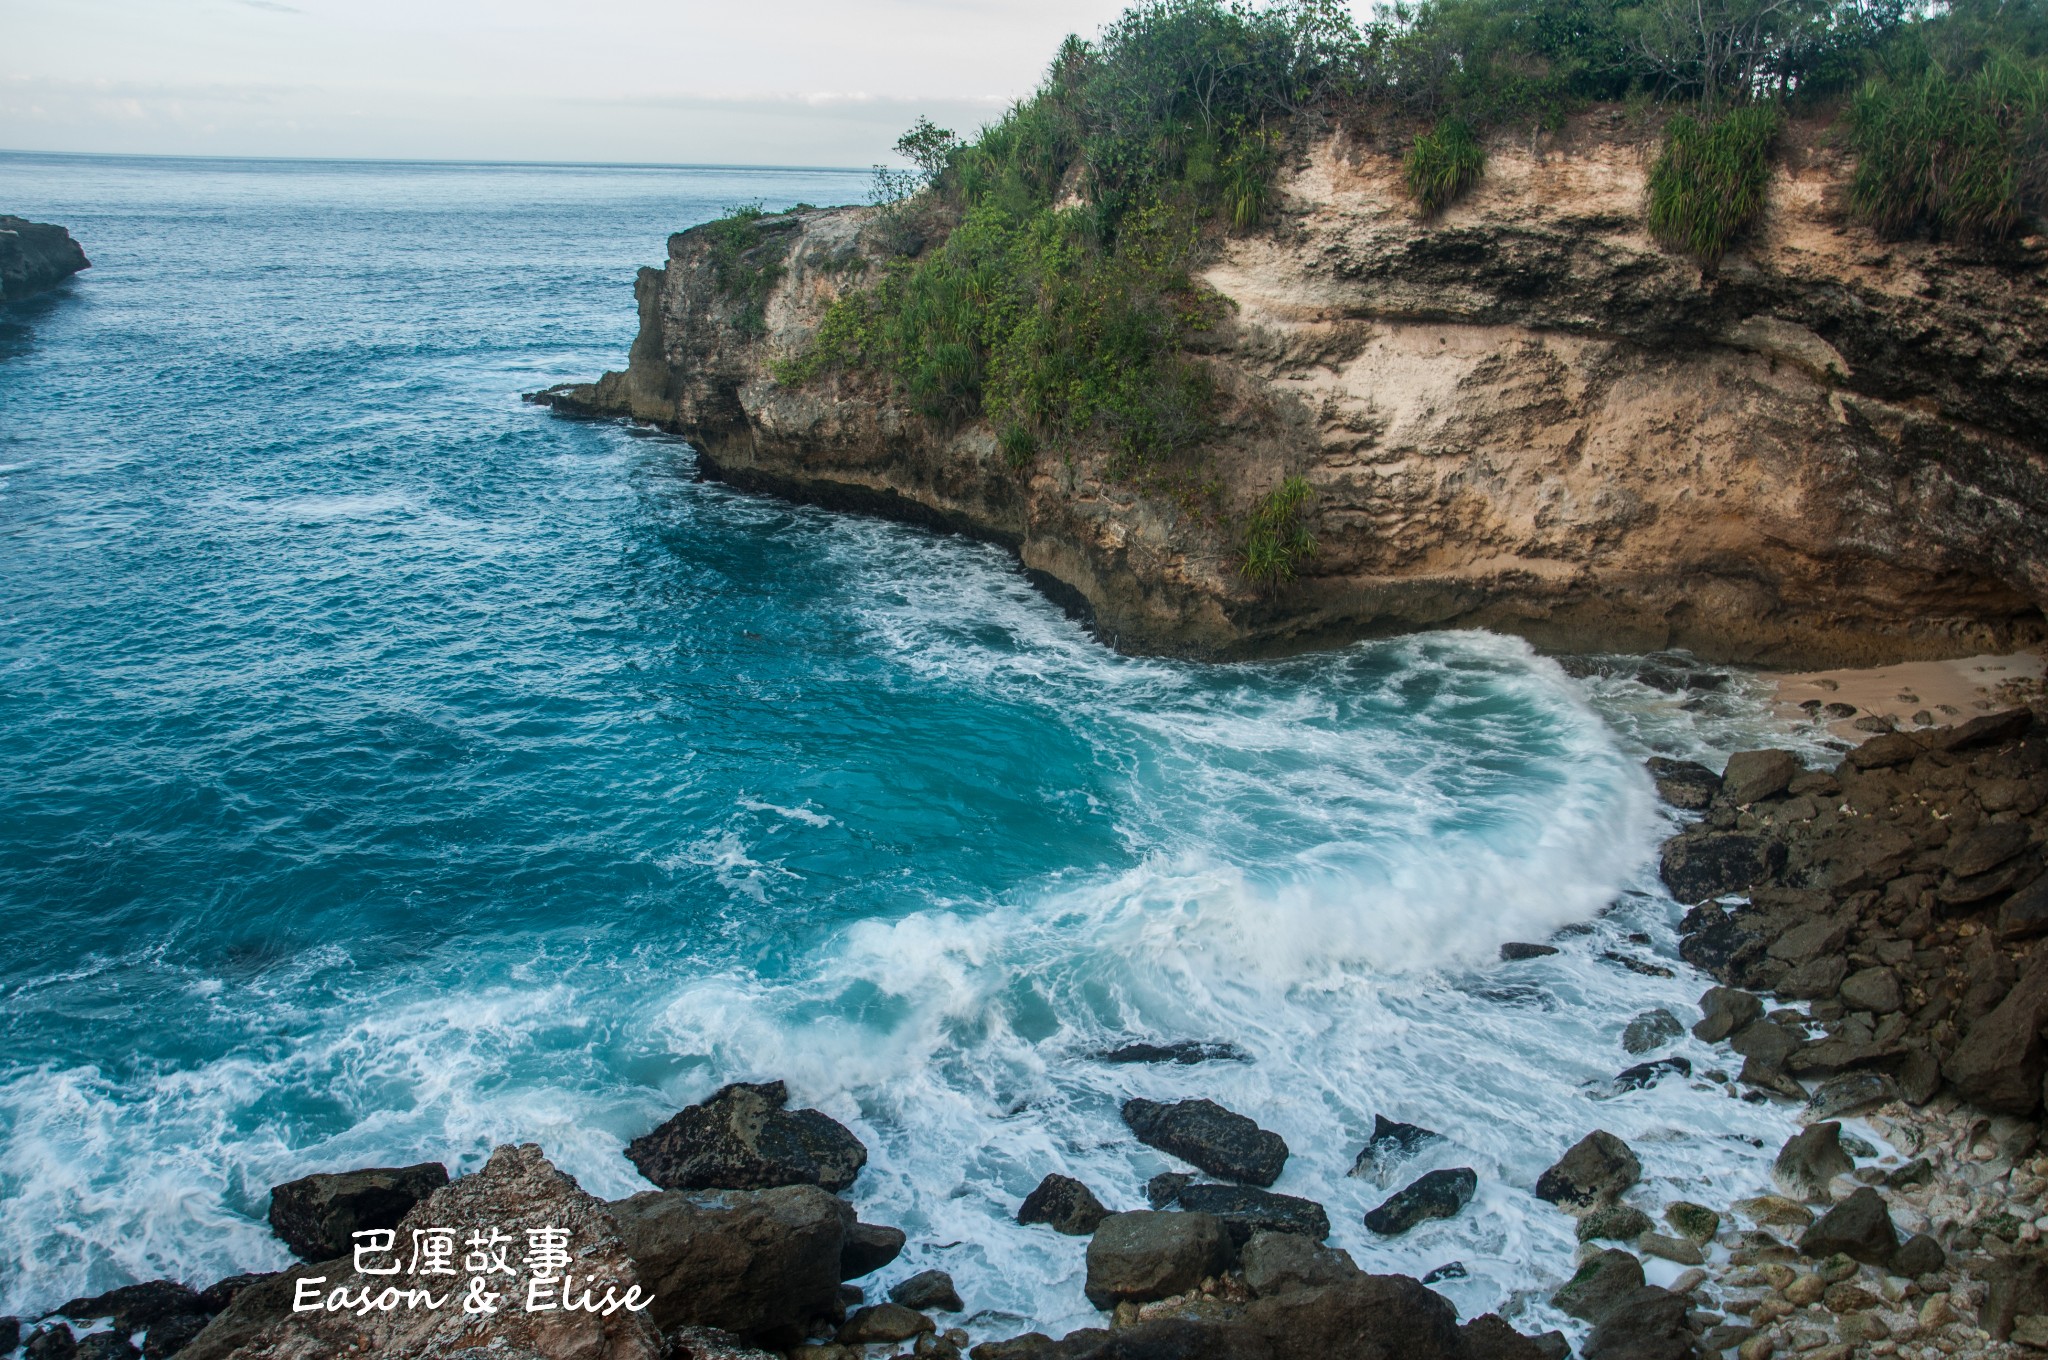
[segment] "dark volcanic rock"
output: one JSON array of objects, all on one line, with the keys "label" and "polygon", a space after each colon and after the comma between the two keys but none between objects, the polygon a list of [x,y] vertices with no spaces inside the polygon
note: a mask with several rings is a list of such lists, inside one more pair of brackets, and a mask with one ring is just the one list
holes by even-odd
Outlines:
[{"label": "dark volcanic rock", "polygon": [[1772,1174],[1780,1190],[1791,1197],[1825,1203],[1830,1199],[1828,1186],[1834,1177],[1855,1170],[1853,1161],[1840,1145],[1840,1123],[1829,1121],[1811,1125],[1789,1139],[1775,1159]]},{"label": "dark volcanic rock", "polygon": [[1750,993],[1732,988],[1716,986],[1703,993],[1699,1003],[1704,1017],[1693,1028],[1693,1036],[1705,1042],[1718,1044],[1763,1016],[1762,1000]]},{"label": "dark volcanic rock", "polygon": [[1194,1175],[1187,1173],[1161,1172],[1148,1179],[1146,1187],[1146,1196],[1149,1207],[1156,1209],[1168,1208],[1175,1204],[1182,1189],[1194,1182]]},{"label": "dark volcanic rock", "polygon": [[1100,1061],[1116,1064],[1153,1063],[1170,1063],[1188,1065],[1211,1061],[1250,1061],[1250,1056],[1229,1042],[1210,1042],[1186,1040],[1165,1044],[1133,1042],[1097,1054]]},{"label": "dark volcanic rock", "polygon": [[1298,1234],[1320,1243],[1331,1231],[1325,1207],[1311,1200],[1240,1185],[1190,1184],[1179,1189],[1175,1201],[1184,1210],[1212,1215],[1224,1221],[1235,1245],[1243,1245],[1255,1232],[1264,1231]]},{"label": "dark volcanic rock", "polygon": [[932,1269],[911,1276],[892,1287],[888,1294],[890,1301],[908,1308],[924,1311],[961,1312],[965,1307],[948,1272]]},{"label": "dark volcanic rock", "polygon": [[126,1335],[118,1332],[101,1332],[80,1339],[73,1353],[74,1360],[140,1360],[141,1354]]},{"label": "dark volcanic rock", "polygon": [[1409,1156],[1426,1143],[1441,1137],[1435,1132],[1418,1125],[1388,1120],[1382,1115],[1376,1114],[1373,1132],[1348,1174],[1352,1176],[1368,1176]]},{"label": "dark volcanic rock", "polygon": [[1611,1089],[1617,1093],[1650,1088],[1668,1076],[1691,1077],[1691,1061],[1683,1056],[1672,1056],[1632,1066],[1618,1073],[1611,1083]]},{"label": "dark volcanic rock", "polygon": [[1698,1353],[1692,1333],[1687,1324],[1688,1301],[1661,1288],[1646,1285],[1616,1300],[1594,1327],[1581,1350],[1582,1360],[1694,1360]]},{"label": "dark volcanic rock", "polygon": [[2026,971],[2004,1000],[1970,1027],[1968,1034],[1942,1065],[1943,1073],[1960,1094],[1989,1110],[2025,1115],[2041,1101],[2043,1075],[2043,1048],[2039,1030],[2048,1020],[2048,953],[2031,959]]},{"label": "dark volcanic rock", "polygon": [[1682,809],[1700,811],[1707,809],[1722,786],[1722,777],[1701,763],[1653,756],[1646,763],[1659,795],[1665,802]]},{"label": "dark volcanic rock", "polygon": [[1072,1236],[1088,1236],[1109,1212],[1086,1185],[1075,1179],[1054,1173],[1046,1176],[1026,1198],[1018,1210],[1017,1221],[1021,1224],[1047,1223],[1060,1233]]},{"label": "dark volcanic rock", "polygon": [[2030,939],[2048,932],[2048,875],[2012,894],[1999,908],[1996,920],[1996,930],[2001,939],[2012,941]]},{"label": "dark volcanic rock", "polygon": [[187,1286],[170,1280],[159,1280],[121,1287],[101,1295],[70,1300],[57,1310],[66,1317],[83,1321],[106,1317],[112,1318],[117,1329],[126,1332],[145,1329],[168,1317],[207,1312],[200,1294]]},{"label": "dark volcanic rock", "polygon": [[1395,1275],[1363,1275],[1343,1283],[1287,1292],[1255,1300],[1245,1309],[1244,1323],[1267,1340],[1280,1360],[1472,1360],[1464,1338],[1458,1330],[1455,1310],[1449,1302],[1411,1278]]},{"label": "dark volcanic rock", "polygon": [[285,1271],[273,1273],[236,1291],[230,1304],[208,1324],[205,1330],[179,1353],[179,1360],[228,1360],[269,1327],[292,1317],[292,1302],[299,1280],[320,1276],[331,1280],[348,1272],[351,1262],[347,1257],[326,1262],[296,1265]]},{"label": "dark volcanic rock", "polygon": [[1732,804],[1745,805],[1782,794],[1802,769],[1797,758],[1789,751],[1767,749],[1734,753],[1728,761],[1724,772],[1722,793]]},{"label": "dark volcanic rock", "polygon": [[1555,947],[1545,944],[1518,942],[1510,942],[1500,945],[1499,956],[1502,961],[1519,961],[1558,954],[1559,950]]},{"label": "dark volcanic rock", "polygon": [[1821,1259],[1840,1253],[1867,1264],[1883,1266],[1890,1262],[1898,1247],[1898,1238],[1883,1197],[1866,1185],[1858,1189],[1841,1203],[1828,1210],[1801,1238],[1799,1245],[1802,1254]]},{"label": "dark volcanic rock", "polygon": [[1140,1141],[1188,1162],[1213,1175],[1268,1188],[1276,1181],[1289,1154],[1282,1137],[1259,1127],[1254,1121],[1203,1098],[1169,1104],[1134,1098],[1122,1106],[1122,1117]]},{"label": "dark volcanic rock", "polygon": [[843,1244],[850,1208],[819,1187],[802,1185],[755,1191],[650,1191],[608,1205],[643,1283],[655,1294],[650,1316],[665,1332],[684,1325],[720,1328],[755,1343],[792,1345],[803,1340],[814,1320],[838,1317]]},{"label": "dark volcanic rock", "polygon": [[1889,1268],[1896,1274],[1910,1278],[1915,1278],[1941,1270],[1946,1264],[1946,1253],[1937,1240],[1928,1234],[1920,1233],[1906,1239],[1893,1255]]},{"label": "dark volcanic rock", "polygon": [[1182,1293],[1229,1268],[1231,1252],[1228,1232],[1222,1221],[1204,1213],[1138,1211],[1108,1216],[1097,1229],[1088,1246],[1085,1293],[1092,1304],[1105,1309],[1125,1300],[1144,1302]]},{"label": "dark volcanic rock", "polygon": [[854,1312],[838,1331],[836,1339],[841,1345],[862,1346],[870,1344],[890,1344],[909,1340],[923,1333],[936,1331],[936,1325],[921,1313],[897,1303],[890,1302],[861,1308]]},{"label": "dark volcanic rock", "polygon": [[1608,1249],[1588,1258],[1552,1298],[1553,1305],[1568,1315],[1597,1324],[1622,1300],[1644,1287],[1645,1279],[1640,1261],[1631,1253],[1617,1249]]},{"label": "dark volcanic rock", "polygon": [[303,1261],[323,1261],[349,1253],[355,1244],[351,1235],[358,1231],[393,1229],[416,1204],[450,1181],[445,1166],[432,1162],[404,1168],[373,1168],[340,1173],[317,1173],[272,1188],[269,1220],[274,1232]]},{"label": "dark volcanic rock", "polygon": [[906,1233],[897,1228],[860,1222],[842,1200],[844,1225],[840,1265],[841,1281],[857,1279],[887,1265],[898,1257],[907,1241]]},{"label": "dark volcanic rock", "polygon": [[77,1341],[70,1329],[62,1323],[50,1323],[39,1327],[28,1335],[24,1348],[24,1360],[73,1360],[77,1352]]},{"label": "dark volcanic rock", "polygon": [[1456,1168],[1429,1172],[1395,1194],[1364,1216],[1365,1225],[1376,1233],[1389,1236],[1404,1233],[1425,1220],[1454,1217],[1469,1202],[1476,1190],[1477,1176],[1472,1168]]},{"label": "dark volcanic rock", "polygon": [[255,1272],[237,1274],[223,1278],[199,1292],[201,1310],[208,1313],[217,1313],[223,1311],[246,1289],[275,1277],[278,1272]]},{"label": "dark volcanic rock", "polygon": [[187,1313],[168,1316],[151,1325],[147,1330],[142,1349],[143,1360],[165,1360],[178,1355],[205,1330],[211,1320],[210,1315],[203,1313]]},{"label": "dark volcanic rock", "polygon": [[89,260],[64,227],[36,222],[8,215],[0,215],[0,302],[15,300],[52,286],[91,265]]},{"label": "dark volcanic rock", "polygon": [[1539,1177],[1535,1190],[1537,1197],[1569,1211],[1580,1211],[1615,1199],[1640,1179],[1640,1162],[1622,1140],[1603,1130],[1596,1130],[1578,1142]]},{"label": "dark volcanic rock", "polygon": [[1553,1331],[1536,1337],[1525,1336],[1497,1314],[1487,1313],[1460,1328],[1473,1360],[1566,1360],[1571,1352],[1562,1333]]},{"label": "dark volcanic rock", "polygon": [[785,1110],[788,1094],[784,1082],[736,1083],[720,1089],[700,1104],[684,1109],[654,1130],[630,1142],[625,1154],[647,1179],[666,1189],[763,1189],[802,1184],[817,1185],[835,1193],[851,1186],[868,1158],[864,1145],[843,1125],[816,1110]]},{"label": "dark volcanic rock", "polygon": [[1754,885],[1772,881],[1784,867],[1787,853],[1782,842],[1746,833],[1709,831],[1678,836],[1665,842],[1660,859],[1660,873],[1672,896],[1682,903],[1693,903],[1750,890]]},{"label": "dark volcanic rock", "polygon": [[1665,1009],[1658,1008],[1641,1012],[1624,1029],[1622,1045],[1626,1052],[1639,1055],[1650,1052],[1680,1037],[1685,1031],[1678,1018]]},{"label": "dark volcanic rock", "polygon": [[1317,1241],[1297,1233],[1263,1231],[1254,1233],[1239,1255],[1246,1284],[1255,1295],[1262,1296],[1338,1283],[1362,1272],[1346,1251],[1321,1245]]}]

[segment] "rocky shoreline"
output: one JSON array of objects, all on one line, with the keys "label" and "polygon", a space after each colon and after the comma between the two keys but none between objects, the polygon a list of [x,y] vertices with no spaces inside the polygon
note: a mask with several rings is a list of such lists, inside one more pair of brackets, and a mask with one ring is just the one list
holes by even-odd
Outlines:
[{"label": "rocky shoreline", "polygon": [[[1726,1071],[1663,1055],[1688,1026],[1665,1009],[1635,1017],[1623,1042],[1641,1060],[1616,1085],[1686,1080],[1720,1086],[1731,1100],[1799,1102],[1806,1127],[1777,1154],[1771,1183],[1713,1205],[1653,1196],[1633,1150],[1605,1130],[1588,1130],[1530,1189],[1578,1221],[1579,1260],[1549,1305],[1585,1328],[1576,1352],[1587,1360],[2016,1356],[2048,1350],[2048,1154],[2040,1141],[2048,1014],[2048,728],[2024,706],[1948,727],[1879,735],[1823,771],[1784,751],[1739,752],[1722,772],[1668,759],[1649,763],[1663,798],[1697,817],[1663,847],[1662,876],[1686,911],[1680,954],[1715,980],[1690,1032],[1727,1053]],[[1397,1360],[1553,1360],[1573,1352],[1562,1331],[1528,1335],[1493,1313],[1464,1322],[1427,1279],[1368,1274],[1334,1246],[1322,1204],[1271,1190],[1290,1154],[1282,1138],[1212,1100],[1128,1101],[1121,1112],[1130,1136],[1187,1165],[1146,1186],[1150,1209],[1115,1214],[1082,1182],[1051,1174],[1017,1207],[1017,1222],[1074,1238],[1102,1324],[1066,1335],[970,1336],[956,1284],[937,1269],[874,1285],[907,1244],[901,1229],[862,1222],[846,1199],[868,1156],[853,1132],[771,1083],[729,1085],[633,1141],[625,1154],[657,1189],[607,1204],[586,1194],[533,1146],[501,1147],[481,1171],[452,1181],[439,1163],[309,1176],[273,1189],[271,1225],[303,1263],[279,1274],[235,1276],[202,1289],[162,1280],[70,1302],[45,1319],[0,1324],[0,1351],[20,1343],[25,1360],[468,1355],[489,1338],[494,1356],[832,1360],[899,1354],[998,1360],[1363,1356]],[[352,1254],[353,1232],[507,1231],[546,1226],[574,1231],[573,1278],[654,1297],[642,1310],[505,1312],[485,1319],[449,1309],[292,1310],[301,1289],[368,1299],[388,1283]],[[1466,1211],[1478,1179],[1469,1167],[1401,1174],[1432,1131],[1380,1118],[1353,1169],[1395,1189],[1364,1221],[1383,1237]],[[1128,1061],[1195,1062],[1220,1056],[1205,1046],[1134,1045]],[[1506,945],[1507,961],[1552,952],[1549,944]]]},{"label": "rocky shoreline", "polygon": [[64,227],[0,214],[0,302],[13,301],[53,287],[92,264]]}]

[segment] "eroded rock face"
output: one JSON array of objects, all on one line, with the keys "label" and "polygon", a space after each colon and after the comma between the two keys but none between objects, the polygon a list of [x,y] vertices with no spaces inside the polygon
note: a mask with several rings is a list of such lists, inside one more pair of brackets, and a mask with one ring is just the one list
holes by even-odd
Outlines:
[{"label": "eroded rock face", "polygon": [[762,1189],[810,1183],[836,1193],[851,1186],[866,1161],[866,1147],[843,1125],[814,1109],[786,1110],[788,1091],[781,1081],[762,1083],[736,1083],[725,1087],[630,1143],[625,1153],[644,1176],[664,1189]]},{"label": "eroded rock face", "polygon": [[268,1216],[274,1232],[304,1261],[325,1260],[348,1253],[354,1245],[354,1232],[394,1228],[416,1204],[450,1181],[445,1166],[432,1162],[403,1168],[372,1168],[340,1173],[318,1173],[274,1187]]},{"label": "eroded rock face", "polygon": [[[245,1289],[181,1355],[194,1360],[328,1360],[343,1355],[407,1356],[409,1360],[453,1360],[489,1345],[493,1354],[554,1360],[661,1360],[662,1340],[647,1312],[621,1310],[608,1317],[566,1311],[527,1312],[510,1297],[530,1284],[523,1264],[530,1229],[567,1229],[577,1284],[593,1279],[646,1294],[607,1208],[547,1162],[537,1145],[501,1146],[481,1170],[438,1189],[403,1218],[396,1231],[409,1243],[411,1229],[454,1228],[460,1243],[476,1233],[503,1232],[513,1276],[501,1287],[498,1311],[488,1316],[467,1314],[454,1297],[438,1308],[402,1308],[389,1312],[291,1312],[295,1289],[303,1280],[323,1298],[336,1289],[382,1291],[394,1278],[357,1273],[350,1258],[301,1267]],[[457,1274],[443,1292],[455,1295],[462,1277]]]},{"label": "eroded rock face", "polygon": [[[1538,144],[1503,138],[1473,194],[1433,220],[1414,217],[1390,149],[1304,126],[1276,190],[1274,226],[1225,241],[1201,278],[1232,304],[1199,359],[1229,400],[1204,468],[1222,489],[1225,517],[1194,516],[1115,477],[1106,450],[1064,449],[1012,470],[987,425],[931,426],[877,386],[841,378],[790,389],[770,374],[772,356],[801,351],[833,298],[886,268],[890,248],[868,209],[843,209],[762,220],[763,247],[787,265],[756,335],[714,287],[705,232],[671,237],[666,265],[640,275],[641,329],[626,370],[556,396],[564,409],[646,418],[690,438],[707,473],[749,487],[960,528],[1006,544],[1088,610],[1105,637],[1130,650],[1218,655],[1278,650],[1406,629],[1477,625],[1520,633],[1556,650],[1651,651],[1674,645],[1726,660],[1826,664],[2009,650],[2041,637],[2040,605],[2048,596],[2048,484],[2039,432],[2048,428],[2048,316],[2033,255],[1878,240],[1840,210],[1851,165],[1808,124],[1789,132],[1760,232],[1711,276],[1647,238],[1642,213],[1647,158],[1616,112],[1593,110]],[[1309,481],[1320,551],[1288,591],[1257,591],[1236,574],[1233,522],[1290,473]]]}]

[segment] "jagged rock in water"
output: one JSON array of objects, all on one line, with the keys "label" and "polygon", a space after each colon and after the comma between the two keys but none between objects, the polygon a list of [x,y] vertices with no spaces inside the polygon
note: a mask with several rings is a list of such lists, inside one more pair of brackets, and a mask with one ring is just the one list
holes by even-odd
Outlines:
[{"label": "jagged rock in water", "polygon": [[1545,944],[1521,942],[1508,942],[1501,945],[1498,952],[1500,959],[1505,962],[1519,961],[1555,955],[1560,952],[1555,946]]},{"label": "jagged rock in water", "polygon": [[15,216],[0,214],[0,302],[14,301],[52,286],[91,266],[82,249],[63,226],[34,222]]},{"label": "jagged rock in water", "polygon": [[900,1228],[859,1222],[850,1207],[841,1201],[844,1224],[840,1265],[841,1281],[857,1279],[883,1267],[896,1259],[906,1244],[907,1236]]},{"label": "jagged rock in water", "polygon": [[1640,1163],[1624,1141],[1603,1130],[1596,1130],[1578,1142],[1539,1177],[1535,1190],[1537,1197],[1574,1213],[1614,1201],[1640,1178]]},{"label": "jagged rock in water", "polygon": [[1471,1167],[1430,1171],[1364,1215],[1365,1226],[1384,1236],[1400,1235],[1426,1220],[1453,1217],[1467,1205],[1476,1191],[1477,1175]]},{"label": "jagged rock in water", "polygon": [[1239,1185],[1190,1184],[1180,1188],[1172,1202],[1189,1211],[1213,1215],[1224,1222],[1235,1245],[1245,1244],[1254,1232],[1267,1231],[1299,1234],[1319,1243],[1329,1235],[1330,1225],[1325,1207],[1307,1199]]},{"label": "jagged rock in water", "polygon": [[1661,1007],[1639,1013],[1624,1029],[1622,1043],[1626,1052],[1639,1055],[1650,1052],[1680,1037],[1684,1032],[1684,1028],[1676,1016]]},{"label": "jagged rock in water", "polygon": [[403,1168],[371,1168],[339,1173],[317,1173],[272,1188],[269,1221],[275,1234],[303,1261],[321,1261],[349,1253],[355,1244],[352,1234],[359,1231],[392,1229],[419,1203],[450,1181],[444,1165],[431,1162]]},{"label": "jagged rock in water", "polygon": [[1250,1061],[1249,1055],[1228,1042],[1183,1040],[1165,1044],[1140,1041],[1129,1043],[1095,1055],[1102,1061],[1114,1064],[1165,1063],[1189,1065],[1212,1061]]},{"label": "jagged rock in water", "polygon": [[1055,1173],[1046,1176],[1022,1203],[1017,1214],[1019,1224],[1045,1223],[1066,1236],[1088,1236],[1109,1212],[1087,1186],[1076,1179]]},{"label": "jagged rock in water", "polygon": [[1722,778],[1706,766],[1697,762],[1652,756],[1646,764],[1660,797],[1671,805],[1685,810],[1702,811],[1709,807],[1722,786]]},{"label": "jagged rock in water", "polygon": [[1750,890],[1755,884],[1772,882],[1785,866],[1785,847],[1779,842],[1756,835],[1738,832],[1701,831],[1674,837],[1663,845],[1659,864],[1662,878],[1674,898],[1683,903],[1694,903]]},{"label": "jagged rock in water", "polygon": [[782,1081],[730,1084],[628,1144],[626,1155],[647,1179],[666,1189],[764,1189],[808,1183],[836,1193],[852,1186],[867,1158],[865,1146],[841,1124],[815,1109],[786,1110],[788,1090]]},{"label": "jagged rock in water", "polygon": [[911,1276],[891,1287],[888,1296],[891,1302],[920,1311],[962,1312],[964,1307],[950,1274],[942,1270],[929,1269]]},{"label": "jagged rock in water", "polygon": [[1436,1132],[1415,1124],[1387,1120],[1384,1115],[1375,1114],[1374,1131],[1360,1152],[1348,1174],[1352,1176],[1371,1177],[1412,1155],[1425,1144],[1441,1137]]},{"label": "jagged rock in water", "polygon": [[1289,1154],[1282,1137],[1259,1127],[1255,1122],[1206,1099],[1185,1100],[1169,1104],[1134,1098],[1122,1106],[1122,1117],[1140,1141],[1188,1162],[1213,1175],[1268,1188],[1276,1181]]},{"label": "jagged rock in water", "polygon": [[1708,990],[1699,1000],[1703,1018],[1692,1030],[1694,1037],[1709,1043],[1719,1043],[1763,1016],[1762,1001],[1753,994],[1733,988],[1717,986]]}]

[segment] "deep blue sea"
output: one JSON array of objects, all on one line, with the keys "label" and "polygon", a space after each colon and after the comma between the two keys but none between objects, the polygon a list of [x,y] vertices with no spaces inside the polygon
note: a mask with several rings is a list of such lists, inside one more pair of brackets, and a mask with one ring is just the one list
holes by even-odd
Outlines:
[{"label": "deep blue sea", "polygon": [[[1672,958],[1676,909],[1655,885],[1654,844],[1669,826],[1638,763],[1653,749],[1712,759],[1780,733],[1750,678],[1704,698],[1567,672],[1504,636],[1438,633],[1270,663],[1214,666],[1116,656],[1034,591],[1006,553],[967,540],[745,496],[695,479],[688,445],[642,429],[556,419],[517,394],[621,365],[635,326],[631,279],[673,232],[737,202],[858,201],[866,178],[853,172],[263,162],[0,156],[0,209],[69,225],[95,267],[57,292],[0,312],[0,1311],[29,1312],[137,1278],[211,1279],[287,1261],[264,1222],[269,1185],[315,1170],[438,1159],[471,1170],[501,1141],[533,1141],[600,1196],[644,1190],[623,1143],[728,1079],[775,1077],[858,1132],[873,1156],[853,1195],[867,1218],[906,1227],[912,1246],[878,1281],[939,1265],[957,1277],[979,1336],[1086,1324],[1081,1242],[1010,1221],[1040,1176],[1064,1170],[1126,1209],[1168,1160],[1130,1140],[1115,1111],[1127,1095],[1213,1097],[1284,1133],[1295,1153],[1277,1189],[1319,1198],[1362,1264],[1417,1273],[1459,1259],[1469,1273],[1442,1286],[1467,1314],[1502,1306],[1554,1324],[1532,1294],[1572,1270],[1572,1223],[1528,1195],[1537,1171],[1596,1125],[1632,1141],[1659,1196],[1758,1179],[1789,1117],[1686,1081],[1605,1099],[1627,1020],[1658,1005],[1686,1019],[1705,981]],[[1377,1112],[1449,1135],[1407,1170],[1475,1166],[1480,1195],[1461,1217],[1381,1241],[1359,1219],[1392,1188],[1345,1175]],[[1228,1040],[1251,1062],[1113,1067],[1091,1055],[1130,1038]],[[1559,956],[1502,966],[1496,947],[1563,931]],[[1670,980],[1626,970],[1608,952],[1665,963]]]}]

